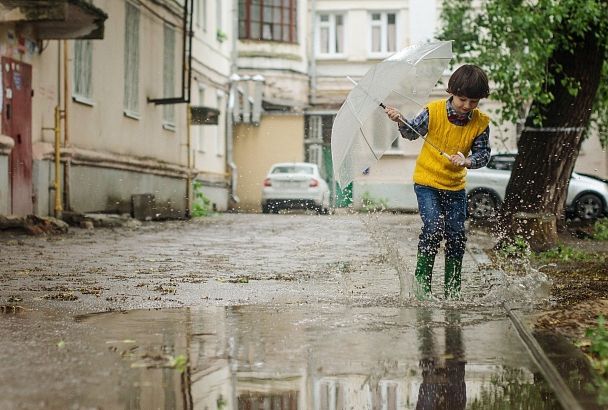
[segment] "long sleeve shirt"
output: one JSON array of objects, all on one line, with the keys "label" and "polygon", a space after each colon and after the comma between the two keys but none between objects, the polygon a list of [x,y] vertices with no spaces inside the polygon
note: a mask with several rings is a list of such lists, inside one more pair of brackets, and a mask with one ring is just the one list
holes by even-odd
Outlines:
[{"label": "long sleeve shirt", "polygon": [[[468,157],[472,164],[467,168],[474,169],[484,167],[489,162],[491,151],[489,140],[490,130],[489,125],[483,132],[474,139],[471,149],[471,153]],[[399,123],[399,130],[402,136],[409,140],[416,140],[420,135],[424,136],[428,133],[429,121],[429,110],[426,108],[412,120],[406,120],[408,125]],[[452,104],[452,97],[450,97],[446,105],[448,120],[452,123],[458,126],[466,126],[472,117],[472,112],[461,114],[457,113]]]}]

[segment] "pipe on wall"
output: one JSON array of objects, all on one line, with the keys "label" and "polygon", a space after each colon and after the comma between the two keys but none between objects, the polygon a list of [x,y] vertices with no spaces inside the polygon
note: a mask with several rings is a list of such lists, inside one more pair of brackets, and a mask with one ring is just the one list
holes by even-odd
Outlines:
[{"label": "pipe on wall", "polygon": [[[69,147],[70,140],[69,139],[69,118],[68,113],[70,86],[70,80],[68,66],[69,68],[69,49],[67,40],[64,40],[63,61],[64,72],[63,73],[64,96],[63,101],[63,117],[64,121],[63,125],[64,141],[63,145],[64,149]],[[65,210],[70,211],[71,209],[70,196],[70,189],[71,155],[65,158],[63,173],[63,206]]]},{"label": "pipe on wall", "polygon": [[58,51],[57,58],[57,104],[54,113],[54,179],[53,183],[54,195],[54,216],[57,218],[61,218],[63,209],[62,202],[62,197],[60,176],[61,166],[61,160],[60,156],[61,152],[61,111],[60,107],[61,101],[61,66],[62,60],[61,51],[61,40],[57,40]]}]

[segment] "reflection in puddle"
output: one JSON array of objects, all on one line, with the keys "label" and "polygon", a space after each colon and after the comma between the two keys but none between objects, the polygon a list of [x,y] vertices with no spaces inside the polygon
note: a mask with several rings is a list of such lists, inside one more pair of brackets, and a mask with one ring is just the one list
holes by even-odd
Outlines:
[{"label": "reflection in puddle", "polygon": [[405,308],[310,307],[293,309],[253,306],[140,311],[83,316],[78,319],[91,326],[100,338],[97,344],[120,358],[122,370],[120,376],[121,395],[117,407],[136,409],[158,408],[209,409],[304,409],[327,410],[354,409],[479,409],[494,408],[551,409],[559,406],[536,372],[517,336],[506,320],[493,318],[488,313]]}]

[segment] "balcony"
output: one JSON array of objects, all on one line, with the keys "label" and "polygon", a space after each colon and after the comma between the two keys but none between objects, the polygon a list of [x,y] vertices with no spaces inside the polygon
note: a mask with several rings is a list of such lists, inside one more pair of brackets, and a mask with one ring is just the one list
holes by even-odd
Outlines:
[{"label": "balcony", "polygon": [[103,39],[104,33],[104,23],[108,16],[104,11],[96,7],[86,0],[0,0],[0,25],[7,24],[15,24],[20,31],[31,32],[34,37],[39,40],[56,39]]}]

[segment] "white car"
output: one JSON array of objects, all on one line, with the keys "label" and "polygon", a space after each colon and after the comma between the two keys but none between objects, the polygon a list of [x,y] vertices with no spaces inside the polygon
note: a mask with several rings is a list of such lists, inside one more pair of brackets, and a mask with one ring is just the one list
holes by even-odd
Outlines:
[{"label": "white car", "polygon": [[298,162],[296,163],[279,163],[272,165],[263,183],[261,205],[263,213],[277,213],[281,209],[312,209],[320,213],[327,214],[329,210],[330,193],[328,185],[320,175],[318,165],[311,163]]},{"label": "white car", "polygon": [[[492,155],[487,167],[468,170],[466,188],[468,199],[468,213],[471,218],[485,219],[493,216],[504,200],[506,188],[510,178],[516,154],[512,153]],[[596,219],[608,213],[608,183],[596,177],[590,177],[573,172],[569,184],[565,210],[570,214],[581,219],[590,220]]]}]

